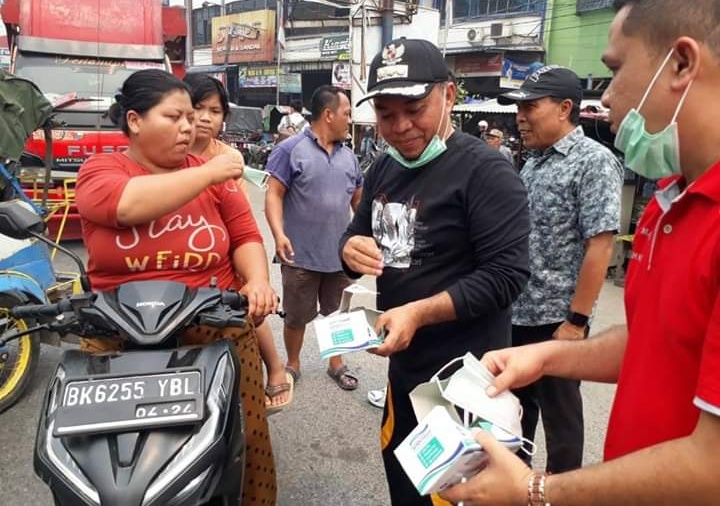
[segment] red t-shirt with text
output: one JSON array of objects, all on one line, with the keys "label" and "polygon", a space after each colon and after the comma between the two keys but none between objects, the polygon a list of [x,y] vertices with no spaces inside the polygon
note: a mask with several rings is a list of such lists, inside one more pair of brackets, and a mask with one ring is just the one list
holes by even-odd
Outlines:
[{"label": "red t-shirt with text", "polygon": [[[122,226],[117,223],[117,207],[126,184],[132,177],[142,177],[152,173],[122,153],[94,155],[84,163],[79,173],[76,189],[76,200],[81,219],[84,242],[89,254],[88,270],[93,288],[101,291],[111,289],[124,282],[157,279],[180,281],[192,287],[208,286],[214,277],[218,287],[225,288],[236,286],[231,254],[238,246],[250,242],[263,242],[245,195],[232,180],[209,186],[191,201],[176,210],[146,224],[131,226]],[[189,154],[181,170],[203,164],[203,159]]]}]

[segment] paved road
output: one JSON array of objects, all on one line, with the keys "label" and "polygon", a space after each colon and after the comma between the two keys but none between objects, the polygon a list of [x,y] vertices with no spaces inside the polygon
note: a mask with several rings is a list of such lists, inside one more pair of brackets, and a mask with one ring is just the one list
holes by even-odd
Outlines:
[{"label": "paved road", "polygon": [[[303,376],[297,386],[294,405],[270,418],[272,436],[279,478],[279,506],[334,504],[349,506],[377,506],[389,504],[379,452],[378,429],[381,419],[381,411],[370,406],[365,399],[367,389],[383,386],[386,369],[386,360],[363,352],[346,358],[350,366],[360,374],[361,386],[354,392],[345,392],[336,387],[325,374],[325,366],[319,359],[313,330],[309,327],[303,354]],[[32,455],[37,417],[46,383],[63,351],[46,345],[42,351],[38,373],[27,395],[14,407],[0,416],[0,498],[3,506],[42,506],[53,504],[47,488],[32,472]],[[583,389],[586,406],[586,464],[600,460],[608,412],[614,388],[606,385],[586,384]],[[607,283],[602,292],[595,329],[601,329],[624,320],[621,289]],[[252,196],[253,207],[268,245],[273,245],[262,212],[262,196],[256,191]],[[271,322],[278,347],[283,350],[280,320],[273,318]],[[279,267],[272,266],[272,281],[277,290],[280,286]],[[544,452],[542,446],[534,464],[544,466]],[[58,258],[58,267],[66,269],[72,264]],[[73,250],[84,254],[81,244],[71,244]],[[373,300],[359,298],[359,302],[372,307]]]}]

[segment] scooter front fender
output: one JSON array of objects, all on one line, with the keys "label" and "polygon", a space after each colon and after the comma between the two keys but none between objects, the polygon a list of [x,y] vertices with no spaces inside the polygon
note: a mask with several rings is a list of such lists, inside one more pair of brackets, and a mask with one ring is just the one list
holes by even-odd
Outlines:
[{"label": "scooter front fender", "polygon": [[9,271],[0,271],[0,301],[3,301],[3,295],[11,297],[24,304],[35,303],[33,302],[43,303],[47,302],[45,292],[41,285],[35,280],[29,276],[22,273],[17,273]]},{"label": "scooter front fender", "polygon": [[[21,277],[26,277],[33,281],[41,287],[43,293],[55,282],[56,278],[47,245],[37,240],[17,240],[2,236],[0,243],[0,274]],[[40,300],[45,300],[43,296]]]}]

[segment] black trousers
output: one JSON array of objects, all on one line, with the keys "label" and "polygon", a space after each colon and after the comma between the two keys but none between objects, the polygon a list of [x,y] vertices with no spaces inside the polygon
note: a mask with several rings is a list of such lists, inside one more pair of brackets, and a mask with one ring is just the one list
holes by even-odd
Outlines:
[{"label": "black trousers", "polygon": [[420,496],[415,487],[407,476],[394,454],[394,450],[418,424],[408,395],[412,388],[407,388],[401,378],[393,378],[394,375],[392,369],[389,373],[389,379],[381,433],[381,449],[392,506],[452,506],[448,502],[441,499],[435,494],[428,496]]},{"label": "black trousers", "polygon": [[[558,473],[576,469],[582,466],[584,439],[583,405],[580,389],[580,381],[546,376],[532,384],[514,391],[521,403],[523,410],[522,422],[523,436],[528,439],[534,441],[539,416],[541,415],[546,438],[547,458],[546,472]],[[553,333],[561,323],[539,326],[512,326],[513,347],[550,340]],[[530,457],[519,451],[519,455],[530,465]]]}]

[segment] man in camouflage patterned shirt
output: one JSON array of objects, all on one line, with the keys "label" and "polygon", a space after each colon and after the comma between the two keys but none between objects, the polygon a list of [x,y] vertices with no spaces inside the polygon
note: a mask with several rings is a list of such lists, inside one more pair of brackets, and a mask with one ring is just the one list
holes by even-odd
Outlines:
[{"label": "man in camouflage patterned shirt", "polygon": [[[517,125],[525,146],[536,151],[520,172],[528,191],[531,223],[530,246],[530,280],[525,290],[513,305],[513,345],[518,346],[551,339],[583,339],[587,336],[593,308],[605,278],[613,247],[613,235],[619,230],[621,192],[623,177],[622,166],[610,150],[586,136],[578,125],[582,88],[579,78],[571,69],[555,66],[546,66],[531,74],[520,89],[501,95],[500,103],[517,103]],[[558,473],[582,466],[584,434],[580,381],[544,376],[535,383],[516,391],[523,407],[523,436],[533,441],[540,411],[546,436],[547,472]]]}]

